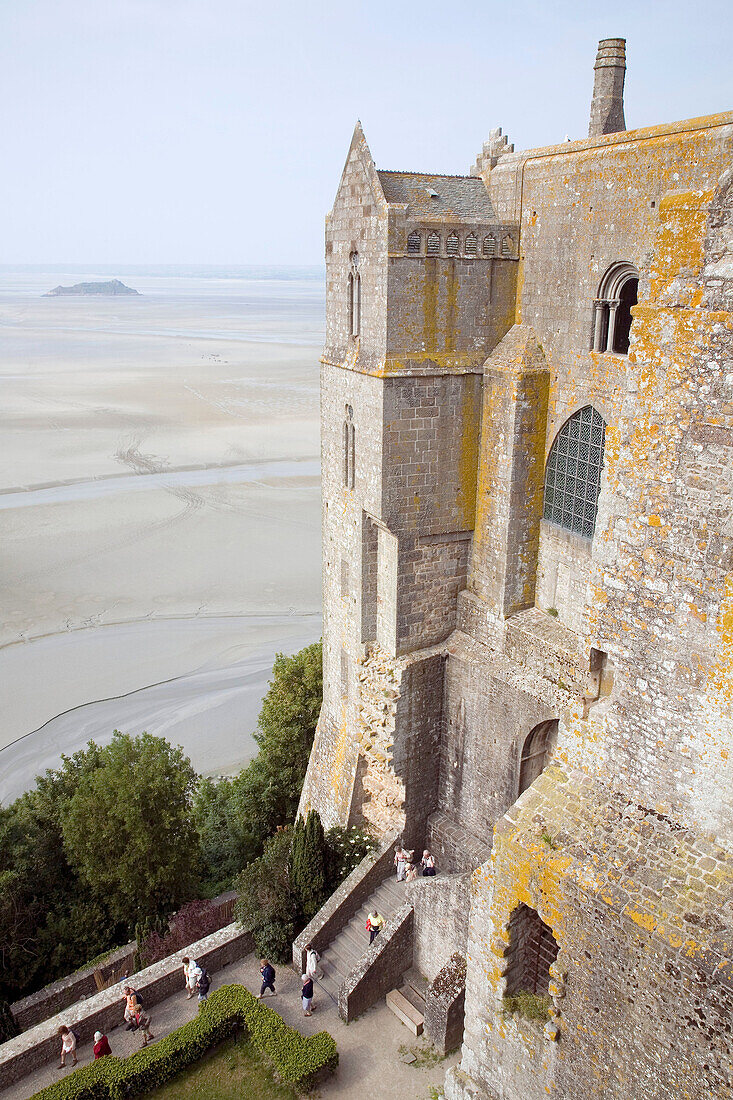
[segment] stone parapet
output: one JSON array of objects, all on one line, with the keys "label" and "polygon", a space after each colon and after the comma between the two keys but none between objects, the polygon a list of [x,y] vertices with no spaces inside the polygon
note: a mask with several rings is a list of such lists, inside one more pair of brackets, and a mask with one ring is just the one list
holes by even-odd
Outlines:
[{"label": "stone parapet", "polygon": [[[7,1087],[41,1065],[59,1056],[58,1029],[62,1023],[74,1029],[81,1043],[90,1043],[96,1030],[107,1032],[123,1022],[123,1005],[120,986],[116,985],[69,1007],[62,1012],[40,1023],[0,1046],[0,1089]],[[205,964],[209,971],[214,972],[249,953],[255,947],[252,933],[237,924],[232,924],[188,946],[184,952]],[[178,990],[183,990],[181,951],[131,976],[129,981],[139,993],[147,1009],[161,1002]]]},{"label": "stone parapet", "polygon": [[[58,980],[10,1005],[17,1026],[23,1031],[60,1012],[64,1009],[99,992],[95,975],[99,975],[105,985],[119,980],[133,972],[138,941],[134,940],[111,953],[98,964],[93,964]],[[216,911],[220,928],[231,922],[237,893],[233,889],[211,900],[211,907]]]},{"label": "stone parapet", "polygon": [[397,986],[402,975],[411,968],[413,957],[413,911],[411,905],[404,905],[386,922],[382,930],[347,977],[339,991],[339,1014],[346,1023],[351,1022]]},{"label": "stone parapet", "polygon": [[364,902],[372,895],[382,882],[392,874],[394,863],[394,850],[398,834],[392,834],[373,852],[367,855],[335,891],[293,943],[293,963],[298,973],[302,973],[305,965],[305,948],[310,942],[318,953],[322,953],[335,938],[344,926],[358,911]]},{"label": "stone parapet", "polygon": [[464,1024],[465,998],[466,958],[461,953],[456,952],[441,970],[427,989],[425,1003],[425,1033],[437,1050],[443,1055],[457,1048],[462,1041]]}]

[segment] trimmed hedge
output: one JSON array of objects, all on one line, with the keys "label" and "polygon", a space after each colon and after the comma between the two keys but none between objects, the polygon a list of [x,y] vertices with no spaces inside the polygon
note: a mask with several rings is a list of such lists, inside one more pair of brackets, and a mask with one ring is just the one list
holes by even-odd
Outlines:
[{"label": "trimmed hedge", "polygon": [[212,993],[196,1017],[166,1037],[124,1059],[108,1056],[77,1070],[58,1082],[36,1093],[31,1100],[120,1100],[147,1092],[165,1083],[183,1069],[199,1059],[213,1046],[230,1037],[240,1028],[245,1029],[253,1042],[272,1063],[277,1078],[304,1090],[310,1087],[322,1071],[335,1069],[338,1063],[338,1055],[334,1039],[325,1031],[306,1037],[287,1025],[277,1013],[240,985],[226,985]]}]

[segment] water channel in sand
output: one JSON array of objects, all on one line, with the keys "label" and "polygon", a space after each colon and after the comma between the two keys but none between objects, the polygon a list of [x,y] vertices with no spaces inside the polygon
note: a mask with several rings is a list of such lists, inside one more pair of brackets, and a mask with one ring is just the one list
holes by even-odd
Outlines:
[{"label": "water channel in sand", "polygon": [[320,635],[320,503],[317,360],[323,313],[322,273],[315,271],[114,271],[142,293],[140,298],[41,298],[50,286],[108,277],[110,272],[0,271],[0,383],[2,387],[0,488],[3,588],[0,657],[3,722],[0,731],[0,802],[29,787],[35,774],[91,739],[104,743],[115,727],[134,734],[146,728],[182,745],[198,769],[208,775],[235,770],[256,748],[250,736],[276,651],[292,652]]}]

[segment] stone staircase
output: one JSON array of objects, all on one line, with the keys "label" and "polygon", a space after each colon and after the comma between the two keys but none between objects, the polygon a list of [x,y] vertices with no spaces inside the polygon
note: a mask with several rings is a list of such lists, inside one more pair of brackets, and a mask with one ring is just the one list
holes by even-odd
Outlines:
[{"label": "stone staircase", "polygon": [[389,878],[382,883],[344,927],[324,951],[321,958],[321,976],[317,980],[317,984],[337,1003],[340,988],[349,973],[357,964],[369,945],[369,937],[365,927],[368,915],[375,908],[386,921],[406,902],[406,882],[397,882],[395,878]]},{"label": "stone staircase", "polygon": [[389,992],[386,997],[386,1003],[391,1010],[415,1036],[419,1036],[423,1031],[427,985],[427,981],[414,967],[404,974],[402,986]]}]

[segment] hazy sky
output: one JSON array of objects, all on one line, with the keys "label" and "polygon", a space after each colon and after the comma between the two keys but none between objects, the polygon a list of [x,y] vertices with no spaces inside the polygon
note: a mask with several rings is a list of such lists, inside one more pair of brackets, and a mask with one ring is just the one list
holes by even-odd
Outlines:
[{"label": "hazy sky", "polygon": [[4,112],[0,263],[320,263],[324,214],[330,208],[355,120],[361,118],[378,167],[466,173],[490,128],[500,124],[518,149],[586,136],[596,46],[599,37],[627,37],[626,120],[633,127],[713,113],[733,107],[733,6],[729,0],[617,0],[611,3],[508,0],[314,0],[0,0],[0,86]]}]

